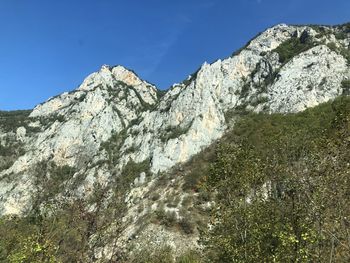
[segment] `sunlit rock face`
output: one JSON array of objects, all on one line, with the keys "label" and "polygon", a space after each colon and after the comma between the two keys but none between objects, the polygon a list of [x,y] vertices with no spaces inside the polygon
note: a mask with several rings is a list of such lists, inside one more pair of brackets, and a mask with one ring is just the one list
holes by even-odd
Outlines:
[{"label": "sunlit rock face", "polygon": [[[0,215],[25,214],[32,206],[33,198],[38,190],[33,170],[40,163],[52,162],[59,166],[76,167],[75,172],[69,180],[74,180],[78,177],[85,178],[64,192],[57,193],[57,198],[86,198],[93,192],[95,184],[105,185],[116,177],[129,161],[140,162],[148,161],[152,174],[168,170],[177,164],[185,162],[221,137],[229,127],[234,129],[234,119],[243,111],[282,113],[297,112],[330,100],[344,93],[342,81],[350,78],[349,58],[344,55],[344,50],[348,50],[350,42],[349,33],[345,38],[337,39],[336,34],[342,29],[334,27],[289,26],[282,24],[266,30],[251,41],[240,51],[225,59],[203,64],[198,71],[179,84],[175,84],[163,95],[155,86],[141,79],[133,72],[121,66],[104,66],[98,71],[88,76],[76,90],[59,95],[35,107],[27,119],[26,126],[17,127],[14,131],[0,130],[1,145],[16,143],[21,145],[23,152],[18,153],[12,164],[0,171]],[[297,41],[301,47],[283,61],[280,60],[288,41]],[[130,212],[136,219],[137,214]],[[107,162],[109,166],[99,164]]]}]

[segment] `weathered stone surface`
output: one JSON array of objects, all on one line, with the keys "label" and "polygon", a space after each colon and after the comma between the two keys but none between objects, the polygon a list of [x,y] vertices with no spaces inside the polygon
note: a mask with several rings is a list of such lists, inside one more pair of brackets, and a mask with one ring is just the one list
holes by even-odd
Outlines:
[{"label": "weathered stone surface", "polygon": [[[30,115],[28,126],[17,128],[9,133],[0,130],[0,138],[8,138],[9,134],[24,145],[25,153],[16,159],[12,166],[5,170],[0,171],[0,215],[15,214],[24,214],[31,206],[32,198],[37,190],[33,170],[38,162],[53,162],[60,166],[67,165],[76,167],[78,171],[73,175],[72,181],[79,177],[83,178],[70,194],[71,197],[87,198],[94,190],[95,185],[106,185],[115,178],[130,160],[137,163],[145,161],[149,163],[153,174],[167,170],[179,163],[185,162],[223,135],[238,112],[244,110],[274,112],[297,112],[334,98],[342,94],[341,82],[345,79],[350,79],[349,62],[340,49],[348,50],[350,38],[338,40],[334,34],[339,29],[332,27],[326,28],[327,34],[321,34],[314,28],[303,26],[289,26],[282,24],[266,30],[260,34],[238,53],[226,59],[218,60],[211,64],[204,63],[197,72],[181,83],[173,85],[160,99],[156,87],[140,79],[135,73],[120,66],[113,67],[105,66],[85,79],[78,89],[57,96],[34,108]],[[135,203],[142,198],[152,181],[143,171],[133,184],[135,188],[125,199],[129,207],[128,217],[135,223],[138,218]],[[287,62],[282,64],[275,49],[290,38],[299,38],[301,43],[313,42],[313,46],[294,56]],[[143,235],[145,237],[159,233],[159,238],[154,240],[174,240],[154,226],[149,226]],[[133,222],[125,233],[125,239],[134,229]],[[99,249],[98,254],[108,254],[108,247]],[[40,129],[36,132],[28,132],[32,128]],[[193,245],[195,238],[188,241]],[[58,193],[61,197],[66,194]]]}]

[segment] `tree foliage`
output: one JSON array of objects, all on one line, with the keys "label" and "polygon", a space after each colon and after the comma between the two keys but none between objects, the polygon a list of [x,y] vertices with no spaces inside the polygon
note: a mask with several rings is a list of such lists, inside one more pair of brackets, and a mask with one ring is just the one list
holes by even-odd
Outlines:
[{"label": "tree foliage", "polygon": [[[214,198],[216,205],[212,210],[211,227],[200,235],[204,251],[204,261],[215,262],[348,262],[350,258],[350,182],[350,98],[345,96],[297,114],[245,114],[235,125],[233,131],[224,136],[216,150],[214,146],[191,160],[184,168],[191,170],[184,179],[184,190],[189,189],[208,200]],[[76,173],[76,169],[66,166],[59,167],[52,163],[40,163],[33,171],[37,177],[38,195],[32,211],[25,217],[1,218],[0,223],[0,262],[83,262],[94,259],[94,248],[116,243],[123,228],[128,223],[121,220],[126,211],[125,196],[131,184],[140,173],[149,171],[149,159],[141,163],[130,161],[109,186],[95,185],[95,191],[87,200],[73,199],[69,202],[54,202],[57,196]],[[189,262],[201,262],[198,253],[189,252],[177,258],[168,247],[150,251],[146,249],[127,257],[115,246],[112,260],[116,262]],[[181,225],[185,233],[191,234],[191,218],[184,218]],[[109,195],[109,203],[104,202]],[[87,209],[93,205],[96,209]]]},{"label": "tree foliage", "polygon": [[345,262],[350,260],[350,235],[349,231],[350,221],[350,183],[350,98],[342,97],[333,102],[324,104],[299,114],[282,115],[278,114],[268,115],[249,115],[235,126],[235,130],[229,136],[229,142],[220,146],[217,153],[217,158],[207,182],[208,188],[216,192],[217,211],[212,216],[212,229],[203,235],[202,241],[205,246],[206,256],[210,262]]}]

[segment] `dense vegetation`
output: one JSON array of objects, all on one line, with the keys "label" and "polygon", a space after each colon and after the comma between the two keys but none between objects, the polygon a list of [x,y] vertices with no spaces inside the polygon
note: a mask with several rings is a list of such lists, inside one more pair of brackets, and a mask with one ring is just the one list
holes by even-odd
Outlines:
[{"label": "dense vegetation", "polygon": [[304,31],[300,37],[293,37],[287,40],[278,46],[274,51],[278,53],[279,57],[279,62],[283,64],[287,63],[288,61],[297,55],[313,47],[314,45],[311,40],[311,39],[306,31]]},{"label": "dense vegetation", "polygon": [[202,241],[206,248],[205,258],[211,262],[349,262],[350,258],[350,209],[349,205],[350,197],[350,98],[342,97],[331,103],[327,103],[298,114],[284,115],[277,114],[269,115],[250,115],[238,122],[232,133],[227,136],[226,142],[218,148],[217,157],[207,181],[208,190],[216,192],[218,210],[213,214],[212,223],[215,226],[202,237]]},{"label": "dense vegetation", "polygon": [[[214,200],[217,208],[211,210],[211,230],[202,226],[200,240],[203,247],[202,255],[196,251],[188,251],[183,256],[174,257],[171,248],[165,246],[158,249],[146,248],[128,257],[116,248],[114,252],[116,262],[317,262],[348,262],[350,258],[350,182],[350,97],[343,97],[297,114],[246,114],[237,121],[233,130],[229,132],[218,142],[184,165],[182,191],[194,192],[198,202],[203,203]],[[126,210],[124,200],[127,189],[139,173],[149,169],[149,161],[140,164],[128,163],[120,177],[106,187],[99,187],[89,200],[78,199],[74,202],[57,204],[51,199],[66,186],[67,178],[79,178],[76,170],[69,166],[60,167],[50,164],[40,163],[33,172],[37,174],[39,191],[33,211],[25,218],[12,217],[0,219],[0,262],[83,262],[88,257],[93,259],[92,248],[117,239],[122,230],[121,219]],[[114,199],[105,208],[101,201],[112,191]],[[170,222],[156,213],[156,219],[167,224]],[[87,208],[93,203],[99,208],[93,211]],[[45,203],[45,209],[40,208],[40,203]],[[189,229],[194,232],[194,225]]]},{"label": "dense vegetation", "polygon": [[[64,188],[69,187],[69,178],[79,178],[79,174],[72,175],[76,172],[74,168],[67,166],[57,166],[53,163],[39,163],[32,171],[36,176],[37,193],[33,201],[33,207],[26,217],[8,217],[0,219],[0,262],[26,263],[53,262],[85,262],[87,257],[93,259],[93,249],[107,243],[114,243],[127,223],[120,220],[126,213],[125,196],[130,187],[131,183],[141,171],[149,171],[149,160],[138,164],[131,161],[125,167],[121,175],[107,186],[95,185],[95,191],[88,200],[77,197],[72,199],[75,201],[66,201],[63,196],[58,200],[53,197]],[[125,255],[115,244],[113,261],[120,262],[125,259]],[[102,202],[110,195],[110,202],[107,206]],[[96,209],[90,210],[91,205],[95,205]]]},{"label": "dense vegetation", "polygon": [[[190,252],[191,258],[185,262],[348,262],[350,258],[349,228],[350,208],[348,204],[350,200],[350,97],[341,97],[332,102],[326,103],[297,114],[246,114],[236,123],[234,129],[223,137],[217,145],[213,145],[185,165],[183,190],[187,191],[191,189],[198,193],[198,197],[207,201],[215,199],[217,209],[211,211],[211,229],[200,228],[203,249],[201,258],[194,252]],[[169,255],[169,249],[163,248],[149,253],[147,248],[139,254],[149,262],[176,262]]]},{"label": "dense vegetation", "polygon": [[31,111],[29,110],[19,110],[17,111],[0,111],[0,128],[4,130],[5,132],[14,131],[19,127],[22,126],[26,126],[26,122],[29,115]]},{"label": "dense vegetation", "polygon": [[9,133],[1,137],[0,144],[0,171],[7,169],[12,166],[15,160],[24,153],[23,145],[22,141],[16,140],[16,129],[22,126],[26,126],[27,124],[28,115],[30,114],[30,111],[0,111],[0,134],[2,130],[5,133],[9,132]]}]

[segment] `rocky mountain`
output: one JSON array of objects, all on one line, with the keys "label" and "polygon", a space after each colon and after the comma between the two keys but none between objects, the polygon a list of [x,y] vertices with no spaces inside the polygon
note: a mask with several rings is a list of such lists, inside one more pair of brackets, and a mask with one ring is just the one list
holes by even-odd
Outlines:
[{"label": "rocky mountain", "polygon": [[[103,228],[94,225],[88,236],[89,253],[83,255],[86,260],[103,262],[116,256],[116,251],[132,251],[146,244],[168,244],[179,253],[189,247],[197,247],[198,231],[186,228],[185,217],[202,217],[205,225],[206,216],[201,216],[199,210],[184,211],[184,201],[196,193],[183,191],[184,178],[176,174],[186,173],[185,168],[191,170],[190,162],[199,154],[203,154],[229,130],[235,129],[235,124],[246,112],[281,113],[295,113],[350,93],[350,24],[338,26],[292,26],[281,24],[266,30],[249,42],[246,46],[229,57],[209,64],[205,63],[194,73],[181,83],[175,84],[165,92],[137,76],[134,72],[121,66],[103,66],[99,71],[89,75],[77,89],[51,98],[30,111],[0,112],[0,215],[5,216],[17,216],[25,217],[33,213],[54,214],[67,204],[82,202],[83,211],[104,218]],[[171,230],[158,222],[167,217],[166,213],[171,213],[171,220],[182,222],[185,231]],[[214,205],[209,201],[199,206],[204,210]],[[156,220],[151,216],[157,214]]]}]

